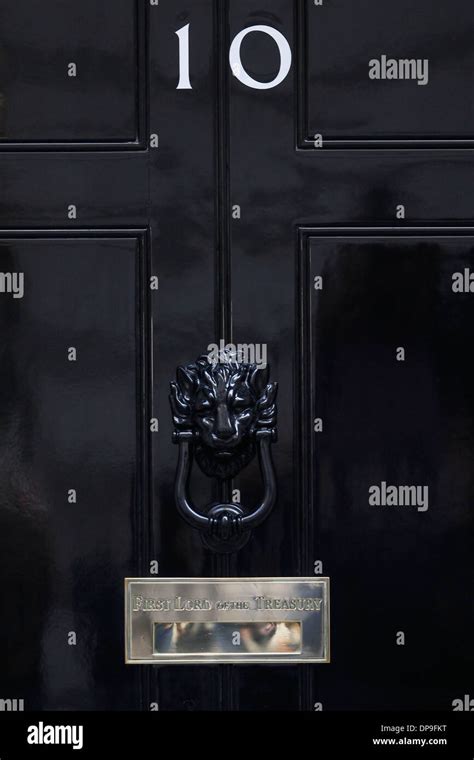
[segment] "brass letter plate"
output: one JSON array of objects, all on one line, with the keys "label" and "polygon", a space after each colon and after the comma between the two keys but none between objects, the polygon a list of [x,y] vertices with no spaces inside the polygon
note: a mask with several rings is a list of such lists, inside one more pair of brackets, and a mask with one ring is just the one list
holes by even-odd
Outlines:
[{"label": "brass letter plate", "polygon": [[147,579],[125,579],[125,626],[126,660],[127,664],[284,663],[329,663],[329,578],[245,578]]}]

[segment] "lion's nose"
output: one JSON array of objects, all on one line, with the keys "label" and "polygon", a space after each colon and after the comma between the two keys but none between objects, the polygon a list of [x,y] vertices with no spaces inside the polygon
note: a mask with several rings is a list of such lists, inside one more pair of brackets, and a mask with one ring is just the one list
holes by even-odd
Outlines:
[{"label": "lion's nose", "polygon": [[234,437],[234,432],[232,428],[232,427],[223,429],[219,428],[215,428],[214,434],[215,438],[220,439],[218,440],[226,441]]},{"label": "lion's nose", "polygon": [[214,432],[215,437],[221,440],[226,440],[230,438],[234,435],[235,431],[229,416],[227,408],[224,406],[222,407],[218,407]]}]

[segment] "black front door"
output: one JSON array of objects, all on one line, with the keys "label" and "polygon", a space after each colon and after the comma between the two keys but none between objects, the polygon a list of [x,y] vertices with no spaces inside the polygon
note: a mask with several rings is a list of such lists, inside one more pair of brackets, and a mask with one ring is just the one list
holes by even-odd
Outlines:
[{"label": "black front door", "polygon": [[[0,703],[5,710],[21,699],[25,709],[254,710],[453,709],[472,684],[472,578],[470,557],[474,394],[470,343],[474,285],[474,219],[472,204],[474,119],[471,80],[474,12],[468,0],[433,7],[433,2],[321,0],[191,0],[187,2],[43,0],[40,12],[24,0],[3,0],[0,16],[0,306],[3,335],[0,390],[2,484],[0,491],[2,610],[1,650],[10,654],[0,669]],[[124,657],[123,578],[330,576],[332,663],[321,665],[126,666]],[[181,517],[175,503],[176,450],[168,394],[177,370],[214,350],[212,345],[243,347],[269,362],[271,382],[278,381],[278,441],[272,444],[278,492],[273,510],[238,550],[219,554]],[[194,469],[191,484],[196,503],[223,500],[258,505],[262,488],[257,459],[223,482]]]}]

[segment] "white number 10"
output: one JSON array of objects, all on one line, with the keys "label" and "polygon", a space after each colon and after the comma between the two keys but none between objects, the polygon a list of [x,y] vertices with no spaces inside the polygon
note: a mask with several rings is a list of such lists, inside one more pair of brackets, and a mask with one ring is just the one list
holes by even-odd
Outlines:
[{"label": "white number 10", "polygon": [[[229,63],[234,76],[245,85],[253,89],[264,90],[271,89],[279,85],[287,76],[292,66],[292,54],[290,46],[285,37],[277,30],[272,27],[264,25],[256,25],[247,28],[238,33],[231,44],[229,55]],[[267,34],[276,42],[280,55],[280,68],[276,77],[271,82],[261,82],[251,77],[244,68],[241,59],[241,45],[246,36],[252,32],[259,32]],[[179,81],[177,89],[192,89],[190,78],[189,53],[189,23],[176,32],[179,39]]]}]

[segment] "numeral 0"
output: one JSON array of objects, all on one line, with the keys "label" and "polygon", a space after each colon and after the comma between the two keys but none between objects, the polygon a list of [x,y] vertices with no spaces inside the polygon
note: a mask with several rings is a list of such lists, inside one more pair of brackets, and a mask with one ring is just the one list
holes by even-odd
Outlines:
[{"label": "numeral 0", "polygon": [[[253,89],[264,90],[271,89],[279,85],[287,76],[292,66],[292,54],[290,46],[284,35],[274,28],[266,25],[257,25],[246,28],[237,34],[231,45],[229,53],[229,63],[234,76],[245,85]],[[271,82],[261,82],[251,77],[244,69],[241,58],[241,45],[246,36],[253,32],[259,32],[267,34],[275,41],[278,47],[280,56],[280,68],[276,77]],[[179,39],[179,81],[176,89],[191,89],[189,56],[190,40],[190,23],[175,32]]]}]

